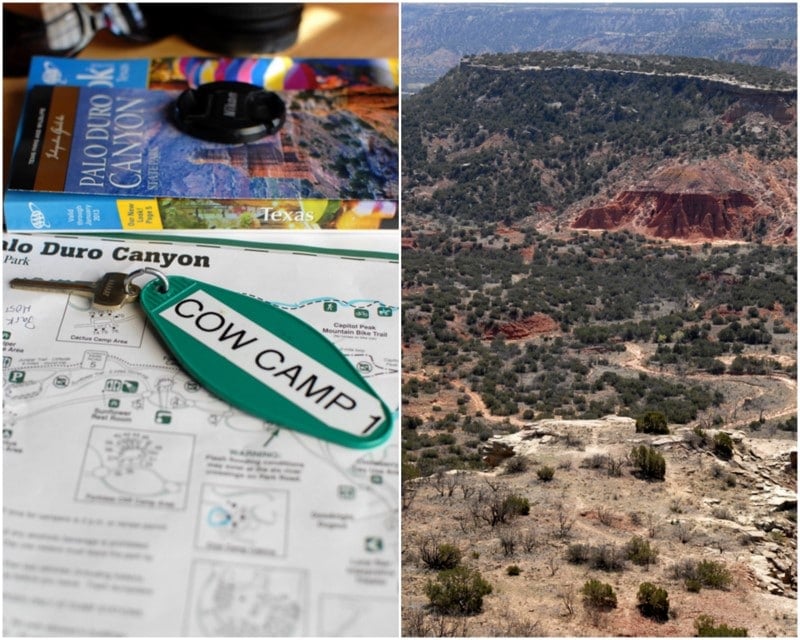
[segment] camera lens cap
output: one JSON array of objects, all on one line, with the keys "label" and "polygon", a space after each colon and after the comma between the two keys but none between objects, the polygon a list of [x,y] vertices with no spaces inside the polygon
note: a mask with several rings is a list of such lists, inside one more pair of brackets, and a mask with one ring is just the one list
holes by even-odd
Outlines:
[{"label": "camera lens cap", "polygon": [[173,106],[173,117],[178,128],[191,136],[212,142],[231,143],[244,143],[254,141],[277,132],[285,121],[286,110],[284,102],[277,94],[246,83],[226,81],[203,84],[193,89],[186,89],[176,100]]}]

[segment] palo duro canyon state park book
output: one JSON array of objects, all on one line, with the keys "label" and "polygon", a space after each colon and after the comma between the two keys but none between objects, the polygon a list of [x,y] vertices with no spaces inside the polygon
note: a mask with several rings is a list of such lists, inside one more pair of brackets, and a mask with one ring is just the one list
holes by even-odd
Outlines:
[{"label": "palo duro canyon state park book", "polygon": [[[388,82],[374,82],[373,77],[357,71],[373,68],[364,61],[333,69],[339,73],[321,73],[325,63],[282,61],[283,74],[275,81],[274,63],[245,67],[245,58],[223,64],[217,59],[167,59],[151,62],[149,88],[114,87],[111,81],[74,86],[53,64],[39,63],[41,74],[53,84],[30,86],[20,125],[5,202],[5,223],[8,230],[130,230],[176,228],[376,228],[396,225],[398,182],[397,126],[397,89]],[[170,111],[183,85],[234,77],[253,82],[255,73],[266,86],[277,84],[286,108],[285,122],[277,132],[253,142],[233,144],[207,142],[187,135],[176,126]]]}]

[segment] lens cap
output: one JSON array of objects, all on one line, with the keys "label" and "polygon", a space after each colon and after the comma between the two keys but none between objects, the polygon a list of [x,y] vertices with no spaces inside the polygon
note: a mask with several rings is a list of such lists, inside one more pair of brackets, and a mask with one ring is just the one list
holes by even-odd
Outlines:
[{"label": "lens cap", "polygon": [[213,142],[230,143],[244,143],[254,141],[277,132],[285,121],[286,110],[284,102],[277,94],[246,83],[225,81],[205,84],[185,91],[178,97],[173,106],[174,120],[179,129],[194,137]]}]

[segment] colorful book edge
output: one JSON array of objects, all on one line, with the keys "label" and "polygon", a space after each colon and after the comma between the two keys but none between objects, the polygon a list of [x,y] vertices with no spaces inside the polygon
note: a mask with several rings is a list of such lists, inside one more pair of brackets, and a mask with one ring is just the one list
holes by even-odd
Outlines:
[{"label": "colorful book edge", "polygon": [[36,85],[95,86],[110,88],[185,88],[216,81],[238,81],[256,85],[272,91],[320,90],[372,86],[398,90],[399,73],[398,60],[394,58],[295,58],[285,56],[265,57],[221,57],[169,56],[150,58],[110,59],[89,59],[34,56],[31,63],[28,83],[29,87]]},{"label": "colorful book edge", "polygon": [[336,199],[271,200],[256,202],[249,200],[220,200],[181,198],[123,198],[111,196],[19,191],[8,191],[4,201],[5,224],[7,231],[129,231],[199,229],[245,230],[249,229],[362,230],[397,229],[397,203],[392,201],[346,200]]}]

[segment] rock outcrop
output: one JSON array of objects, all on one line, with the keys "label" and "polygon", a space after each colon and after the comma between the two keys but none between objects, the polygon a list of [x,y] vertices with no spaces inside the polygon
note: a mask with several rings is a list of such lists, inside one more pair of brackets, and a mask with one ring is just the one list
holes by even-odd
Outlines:
[{"label": "rock outcrop", "polygon": [[572,227],[594,229],[615,229],[630,223],[642,222],[647,235],[668,239],[672,238],[741,239],[753,228],[759,216],[754,210],[755,202],[751,197],[741,192],[713,193],[672,193],[655,190],[633,190],[623,192],[612,202],[602,207],[587,209],[574,223]]},{"label": "rock outcrop", "polygon": [[[792,219],[796,212],[793,202],[795,195],[786,176],[777,177],[762,173],[758,179],[747,173],[733,169],[723,161],[710,161],[702,163],[671,165],[660,169],[648,180],[632,188],[623,190],[603,206],[590,206],[579,211],[571,226],[578,229],[630,230],[650,237],[702,241],[725,240],[759,240],[767,242],[795,241],[796,231]],[[781,194],[774,187],[781,182],[788,185]],[[754,166],[754,173],[762,167]]]},{"label": "rock outcrop", "polygon": [[782,125],[792,124],[796,119],[796,106],[793,102],[794,96],[777,93],[749,92],[743,92],[741,98],[728,109],[723,116],[723,122],[732,123],[750,113],[756,112],[771,118]]},{"label": "rock outcrop", "polygon": [[544,314],[535,314],[521,320],[494,324],[485,328],[484,333],[484,338],[490,339],[502,334],[505,339],[522,339],[534,334],[539,334],[550,333],[558,330],[559,326],[557,322],[549,316]]}]

